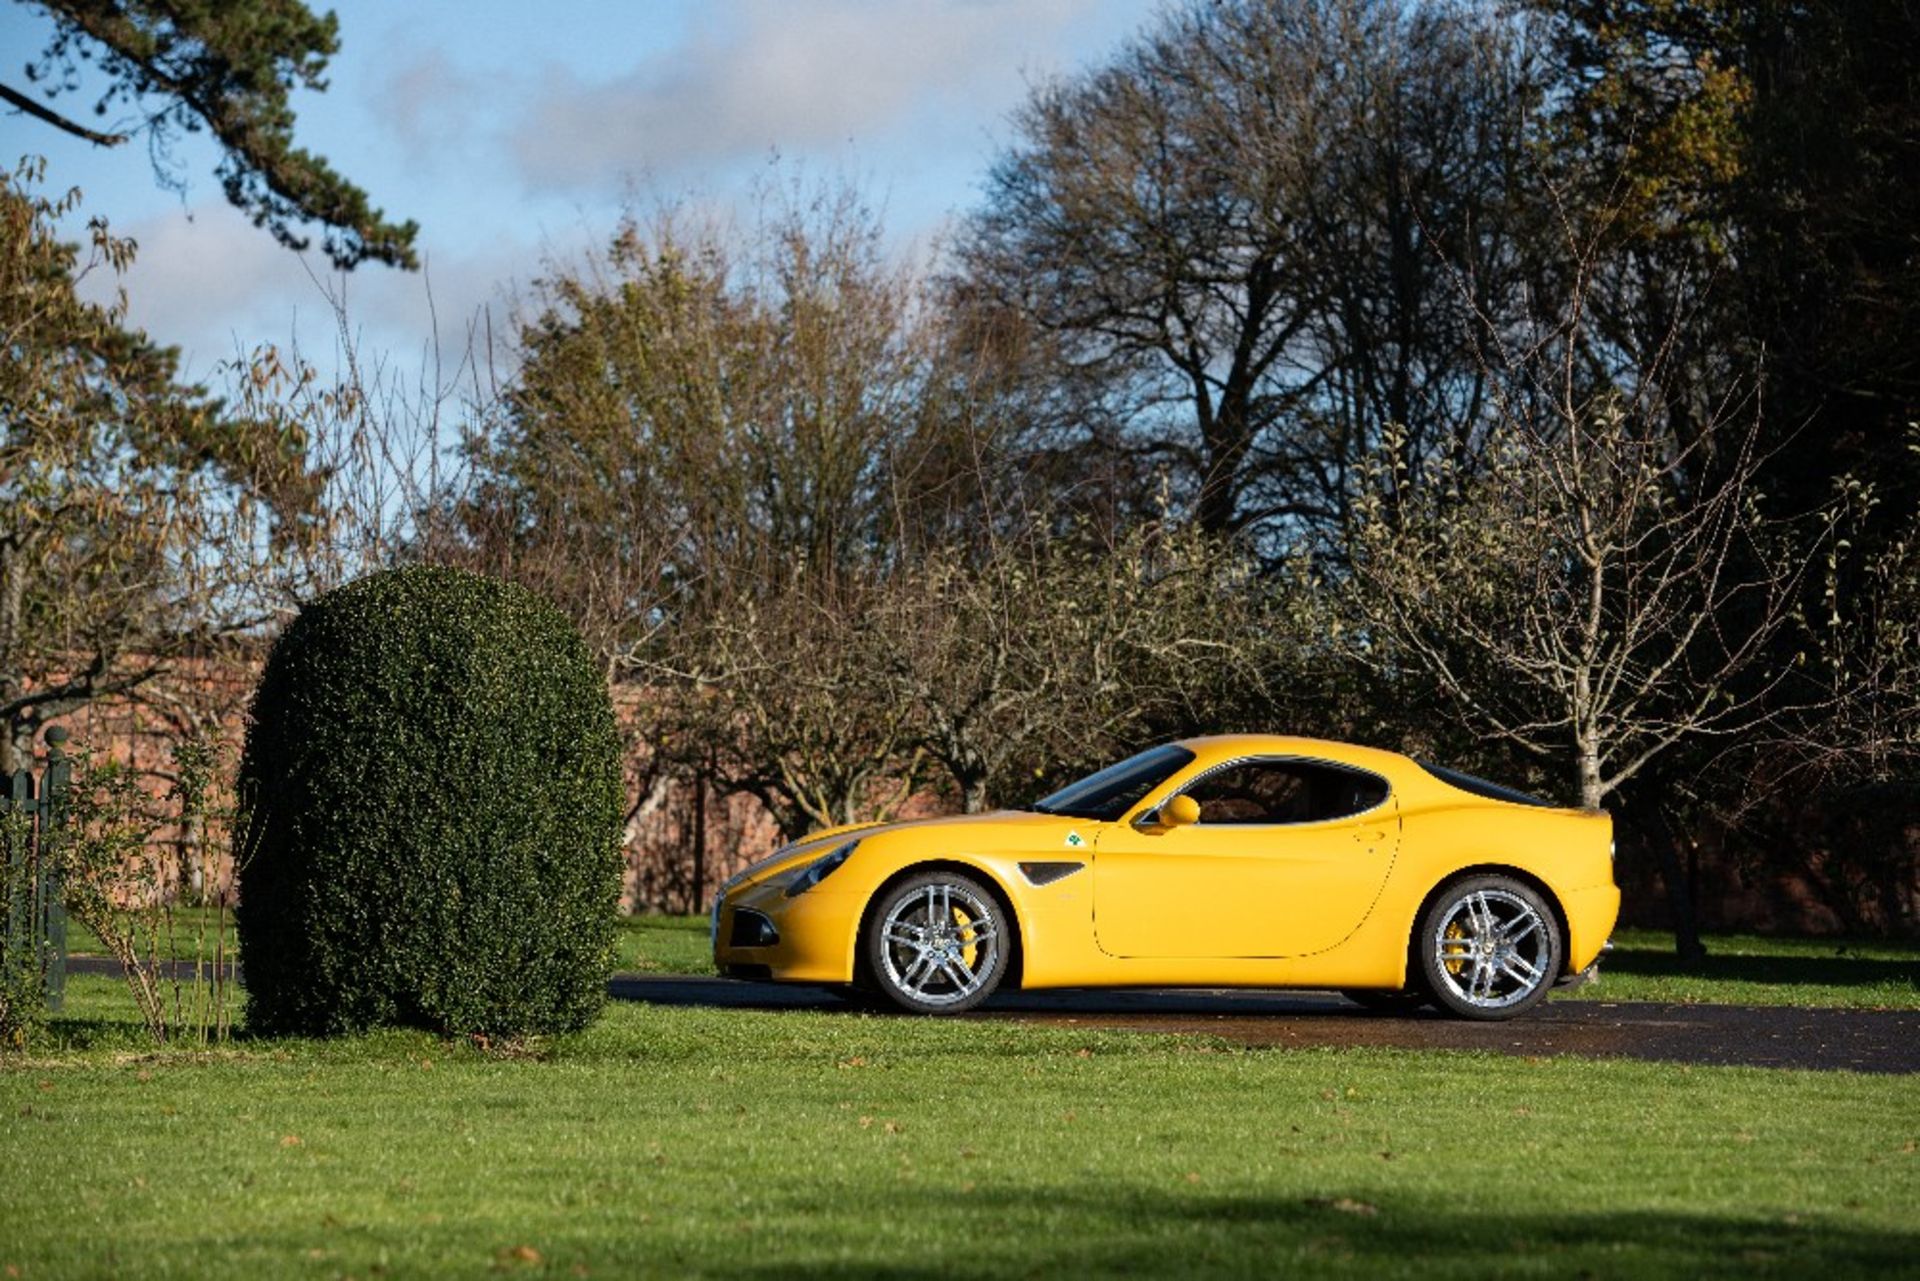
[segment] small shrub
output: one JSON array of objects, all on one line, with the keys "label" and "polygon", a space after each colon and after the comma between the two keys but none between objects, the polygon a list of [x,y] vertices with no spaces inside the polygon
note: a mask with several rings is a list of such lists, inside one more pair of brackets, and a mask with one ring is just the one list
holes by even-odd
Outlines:
[{"label": "small shrub", "polygon": [[240,891],[238,918],[252,1031],[324,1035],[395,1023],[451,1033],[527,1034],[577,1028],[590,1020],[605,1000],[621,871],[619,844],[623,805],[619,742],[605,682],[575,628],[554,608],[518,586],[462,571],[423,565],[377,574],[328,594],[304,609],[274,645],[255,698],[240,775],[241,820],[236,827]]}]

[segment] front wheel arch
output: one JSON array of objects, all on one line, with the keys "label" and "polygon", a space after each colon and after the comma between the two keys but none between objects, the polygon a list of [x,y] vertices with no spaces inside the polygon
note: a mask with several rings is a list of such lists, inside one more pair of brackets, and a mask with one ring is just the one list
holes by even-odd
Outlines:
[{"label": "front wheel arch", "polygon": [[852,944],[853,956],[853,978],[856,986],[871,989],[875,978],[870,972],[862,942],[875,915],[890,889],[903,881],[930,871],[950,871],[977,879],[991,892],[997,904],[1013,924],[1006,970],[1001,983],[1002,990],[1018,990],[1022,985],[1025,945],[1024,924],[1000,878],[987,866],[949,858],[924,860],[902,867],[874,888],[860,914]]}]

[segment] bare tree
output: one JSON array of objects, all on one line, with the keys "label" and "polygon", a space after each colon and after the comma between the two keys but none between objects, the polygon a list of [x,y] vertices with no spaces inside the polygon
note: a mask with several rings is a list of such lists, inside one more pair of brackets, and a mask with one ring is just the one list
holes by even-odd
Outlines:
[{"label": "bare tree", "polygon": [[798,566],[784,583],[716,604],[710,613],[682,625],[671,657],[642,669],[649,679],[643,693],[656,752],[725,794],[747,792],[763,804],[784,837],[796,840],[809,829],[891,817],[924,780],[924,754],[914,748],[912,709],[892,699],[879,677],[873,618],[886,586],[870,577],[847,574],[817,582]]},{"label": "bare tree", "polygon": [[1513,272],[1513,225],[1531,94],[1526,53],[1507,27],[1474,6],[1406,6],[1379,0],[1233,0],[1180,5],[1099,72],[1039,89],[1018,117],[1020,140],[992,172],[987,203],[961,243],[960,289],[992,299],[1058,337],[1067,372],[1102,398],[1096,418],[1126,425],[1112,445],[1163,467],[1205,531],[1339,529],[1352,488],[1350,472],[1391,421],[1402,425],[1411,456],[1450,448],[1473,426],[1485,388],[1473,354],[1474,318],[1443,263],[1458,263],[1482,307],[1500,305]]},{"label": "bare tree", "polygon": [[1737,387],[1728,388],[1717,411],[1683,440],[1673,435],[1657,361],[1624,375],[1588,334],[1583,276],[1566,304],[1530,334],[1494,333],[1492,421],[1474,462],[1446,467],[1426,486],[1408,484],[1393,450],[1384,452],[1371,472],[1356,533],[1352,601],[1363,623],[1355,635],[1367,660],[1387,666],[1412,665],[1435,683],[1465,721],[1530,756],[1555,763],[1579,804],[1599,808],[1657,760],[1680,747],[1747,734],[1783,711],[1784,648],[1797,626],[1803,587],[1840,514],[1833,507],[1798,521],[1769,512],[1756,485],[1757,401]]},{"label": "bare tree", "polygon": [[941,768],[966,812],[1022,800],[1048,781],[1101,762],[1160,727],[1195,724],[1195,709],[1234,700],[1263,706],[1271,640],[1246,558],[1233,548],[1194,531],[1142,525],[1110,539],[1066,534],[1042,524],[1022,538],[996,540],[985,548],[934,548],[904,573],[882,601],[874,622],[880,648],[877,675],[890,700],[909,710],[912,740]]}]

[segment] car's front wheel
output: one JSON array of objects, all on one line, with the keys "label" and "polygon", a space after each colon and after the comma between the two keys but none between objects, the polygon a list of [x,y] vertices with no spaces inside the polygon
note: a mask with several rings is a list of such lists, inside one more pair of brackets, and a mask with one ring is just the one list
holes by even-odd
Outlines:
[{"label": "car's front wheel", "polygon": [[978,880],[956,871],[938,870],[916,875],[886,890],[870,918],[863,943],[869,972],[877,992],[903,1011],[928,1014],[957,1013],[975,1007],[996,989],[1007,969],[1012,926],[996,896]]},{"label": "car's front wheel", "polygon": [[1508,1019],[1531,1008],[1545,998],[1563,966],[1563,942],[1554,912],[1533,888],[1511,877],[1488,875],[1468,878],[1446,887],[1423,912],[1416,941],[1427,989],[1441,1009],[1458,1016],[1482,1020]]}]

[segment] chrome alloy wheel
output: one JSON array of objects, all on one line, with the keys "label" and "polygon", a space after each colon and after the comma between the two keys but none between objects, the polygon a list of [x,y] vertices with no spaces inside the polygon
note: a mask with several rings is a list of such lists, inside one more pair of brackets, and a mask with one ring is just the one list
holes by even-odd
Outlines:
[{"label": "chrome alloy wheel", "polygon": [[887,983],[912,1002],[929,1009],[952,1006],[968,1000],[999,972],[1003,933],[992,903],[966,885],[935,881],[896,901],[881,924],[879,957]]},{"label": "chrome alloy wheel", "polygon": [[1551,927],[1534,905],[1508,890],[1481,887],[1459,897],[1440,914],[1431,937],[1434,974],[1460,1002],[1482,1010],[1499,1010],[1524,1002],[1551,980],[1555,957]]}]

